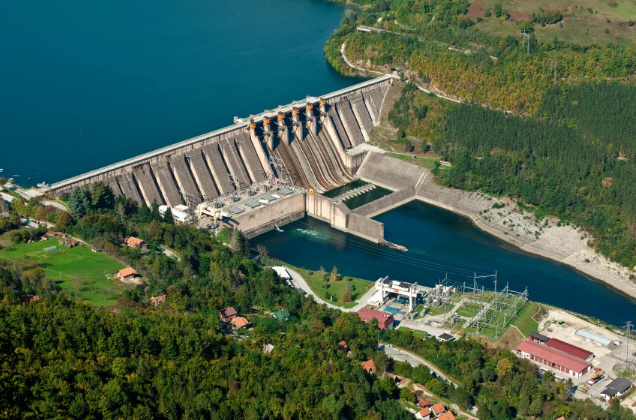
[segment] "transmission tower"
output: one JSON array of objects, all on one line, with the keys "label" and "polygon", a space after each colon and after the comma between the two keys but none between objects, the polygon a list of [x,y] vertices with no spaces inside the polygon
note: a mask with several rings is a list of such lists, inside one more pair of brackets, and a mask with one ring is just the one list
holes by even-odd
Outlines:
[{"label": "transmission tower", "polygon": [[631,365],[629,360],[630,358],[629,348],[630,338],[631,329],[633,325],[632,325],[631,321],[628,321],[625,326],[626,332],[626,343],[625,364],[625,369],[631,371]]},{"label": "transmission tower", "polygon": [[527,41],[527,52],[529,55],[530,41],[530,34],[526,33],[525,30],[522,33],[523,37],[524,37],[522,41],[523,41],[522,45],[525,45]]}]

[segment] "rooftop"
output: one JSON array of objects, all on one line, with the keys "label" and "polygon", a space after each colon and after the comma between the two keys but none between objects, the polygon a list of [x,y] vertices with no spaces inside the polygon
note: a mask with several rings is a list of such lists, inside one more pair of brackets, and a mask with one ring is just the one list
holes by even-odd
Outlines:
[{"label": "rooftop", "polygon": [[549,340],[550,338],[537,332],[532,332],[528,335],[533,338],[540,341],[545,342]]},{"label": "rooftop", "polygon": [[123,277],[127,277],[132,275],[136,275],[137,273],[133,268],[129,267],[122,269],[116,273],[120,276]]},{"label": "rooftop", "polygon": [[589,363],[563,352],[535,342],[527,341],[523,341],[517,346],[515,350],[524,352],[559,365],[576,372],[580,372],[590,365]]},{"label": "rooftop", "polygon": [[575,357],[585,360],[595,353],[589,351],[560,340],[555,338],[551,338],[546,341],[546,345],[569,354]]},{"label": "rooftop", "polygon": [[376,371],[377,370],[374,362],[373,359],[371,359],[365,362],[362,362],[362,366],[365,371],[369,373],[375,373]]},{"label": "rooftop", "polygon": [[628,390],[633,384],[628,379],[624,378],[617,378],[608,385],[605,390],[602,391],[601,394],[606,395],[612,397],[619,393],[621,394]]}]

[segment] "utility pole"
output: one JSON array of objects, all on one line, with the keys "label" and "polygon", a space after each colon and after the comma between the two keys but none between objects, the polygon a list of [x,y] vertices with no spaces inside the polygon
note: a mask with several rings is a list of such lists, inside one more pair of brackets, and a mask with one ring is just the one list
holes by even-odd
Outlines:
[{"label": "utility pole", "polygon": [[[529,55],[530,40],[530,36],[529,34],[525,32],[525,29],[522,33],[524,40],[527,40],[527,52]],[[524,41],[522,45],[525,44],[526,41]]]},{"label": "utility pole", "polygon": [[629,355],[629,350],[630,334],[632,325],[631,321],[627,321],[626,326],[626,338],[627,336],[626,343],[626,347],[625,364],[625,368],[626,370],[630,370],[629,359],[630,353]]}]

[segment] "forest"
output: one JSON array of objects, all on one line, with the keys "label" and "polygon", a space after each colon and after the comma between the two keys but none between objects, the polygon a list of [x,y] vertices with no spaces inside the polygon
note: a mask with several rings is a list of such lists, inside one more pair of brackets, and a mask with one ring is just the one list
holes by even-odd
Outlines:
[{"label": "forest", "polygon": [[[636,181],[636,170],[633,163],[636,158],[636,142],[632,134],[636,129],[636,106],[631,99],[636,96],[636,87],[609,82],[605,83],[588,83],[564,87],[554,86],[546,91],[539,106],[539,118],[508,114],[473,104],[450,104],[445,100],[444,114],[429,122],[441,127],[432,144],[435,153],[453,163],[451,170],[439,172],[440,180],[445,186],[515,198],[541,218],[547,215],[557,216],[564,223],[582,227],[592,234],[591,245],[610,259],[628,267],[636,266]],[[439,101],[407,86],[389,115],[390,123],[412,135],[418,136],[418,127],[430,117],[421,118],[413,111],[424,98],[431,108]]]},{"label": "forest", "polygon": [[[57,228],[87,240],[90,244],[127,261],[146,278],[147,283],[126,292],[115,309],[95,308],[80,302],[45,276],[41,267],[24,269],[0,262],[0,417],[11,419],[38,418],[118,419],[242,418],[251,419],[409,419],[414,417],[402,405],[416,398],[410,391],[400,390],[387,371],[415,380],[440,397],[457,403],[463,410],[477,404],[479,419],[526,417],[545,418],[568,413],[594,419],[633,419],[631,415],[614,406],[608,411],[572,398],[570,384],[558,384],[548,377],[540,383],[536,369],[503,350],[493,350],[471,340],[439,344],[435,339],[422,340],[403,330],[385,332],[380,338],[376,320],[364,325],[355,313],[343,313],[318,304],[289,287],[268,267],[255,258],[247,241],[235,230],[229,249],[204,230],[175,225],[159,215],[157,207],[137,206],[122,196],[115,199],[107,186],[97,183],[92,190],[76,190],[65,199],[71,212],[60,212]],[[391,361],[378,346],[379,338],[423,355],[460,383],[458,388],[435,378],[428,369]],[[251,329],[238,334],[218,319],[218,310],[230,305],[249,318]],[[149,242],[149,253],[121,246],[121,235],[135,234]],[[168,242],[182,258],[178,261],[150,251]],[[373,359],[379,372],[375,374],[364,373],[360,362]],[[286,321],[273,318],[271,312],[285,308],[291,315]],[[154,306],[149,297],[166,294],[166,301]],[[41,204],[17,208],[37,212]],[[346,352],[337,344],[345,340],[350,351]]]},{"label": "forest", "polygon": [[[538,42],[532,30],[533,20],[519,23],[518,36],[504,36],[487,34],[466,23],[471,19],[464,16],[469,2],[416,0],[402,1],[360,0],[366,7],[349,13],[325,45],[325,55],[334,68],[344,74],[352,72],[344,62],[339,49],[346,42],[345,52],[349,60],[387,71],[394,66],[402,67],[409,78],[425,85],[429,84],[449,95],[454,95],[469,101],[522,114],[537,115],[544,92],[556,82],[560,84],[612,80],[633,84],[636,79],[636,52],[621,45],[610,43],[603,45],[594,43],[587,45],[567,44],[557,38],[549,42]],[[558,13],[537,10],[533,21],[544,24],[558,21]],[[366,33],[355,30],[358,25],[376,26],[388,32]],[[527,41],[521,35],[522,29],[528,33]]]}]

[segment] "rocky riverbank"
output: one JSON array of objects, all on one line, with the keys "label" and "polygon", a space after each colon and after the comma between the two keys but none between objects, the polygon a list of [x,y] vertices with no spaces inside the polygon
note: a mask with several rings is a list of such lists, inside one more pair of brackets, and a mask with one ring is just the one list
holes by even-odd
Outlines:
[{"label": "rocky riverbank", "polygon": [[581,272],[604,282],[614,288],[636,299],[636,281],[633,280],[634,272],[613,262],[596,252],[588,243],[592,238],[590,234],[577,227],[560,224],[558,220],[550,217],[538,222],[532,213],[524,211],[513,201],[507,198],[499,199],[481,193],[450,189],[434,183],[431,176],[416,192],[417,198],[423,201],[469,217],[477,227],[525,251],[558,261],[571,266]]}]

